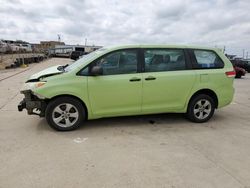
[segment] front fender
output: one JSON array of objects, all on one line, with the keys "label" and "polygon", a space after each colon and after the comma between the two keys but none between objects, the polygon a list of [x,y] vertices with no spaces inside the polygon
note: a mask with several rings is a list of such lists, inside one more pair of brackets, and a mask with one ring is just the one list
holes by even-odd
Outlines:
[{"label": "front fender", "polygon": [[59,76],[52,77],[47,79],[45,84],[42,86],[33,90],[34,93],[44,97],[44,98],[49,99],[62,95],[70,95],[74,96],[79,99],[85,104],[88,111],[89,112],[91,112],[90,106],[88,98],[87,81],[87,77],[81,76],[72,75],[68,76],[64,76],[58,75]]}]

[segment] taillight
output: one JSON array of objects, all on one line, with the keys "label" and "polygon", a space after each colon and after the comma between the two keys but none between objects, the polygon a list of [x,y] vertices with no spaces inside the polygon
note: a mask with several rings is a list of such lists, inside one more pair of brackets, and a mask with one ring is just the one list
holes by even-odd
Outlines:
[{"label": "taillight", "polygon": [[226,76],[229,77],[235,77],[236,73],[235,71],[227,71],[229,72],[225,72]]}]

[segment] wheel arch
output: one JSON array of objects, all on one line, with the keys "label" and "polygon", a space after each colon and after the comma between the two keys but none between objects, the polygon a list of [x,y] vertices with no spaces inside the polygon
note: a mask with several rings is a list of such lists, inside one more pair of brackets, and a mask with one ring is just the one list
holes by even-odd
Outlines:
[{"label": "wheel arch", "polygon": [[205,94],[209,96],[214,99],[215,104],[215,108],[218,108],[218,99],[217,95],[213,90],[206,88],[205,89],[201,89],[197,91],[194,93],[193,94],[189,99],[188,104],[189,106],[189,104],[194,97],[200,94]]},{"label": "wheel arch", "polygon": [[51,101],[61,97],[69,97],[73,98],[77,100],[81,103],[85,110],[85,116],[87,120],[88,118],[88,116],[89,114],[87,106],[84,101],[80,98],[74,95],[68,94],[63,94],[61,95],[57,95],[49,99],[46,99],[46,102],[47,104]]}]

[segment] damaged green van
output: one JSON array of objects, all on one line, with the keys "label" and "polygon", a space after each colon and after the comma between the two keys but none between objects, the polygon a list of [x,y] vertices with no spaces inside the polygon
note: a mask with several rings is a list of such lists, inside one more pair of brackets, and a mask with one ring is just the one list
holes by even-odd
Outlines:
[{"label": "damaged green van", "polygon": [[217,49],[201,47],[168,45],[128,45],[103,48],[84,56],[70,65],[56,66],[47,69],[33,75],[26,81],[25,86],[21,92],[25,96],[18,106],[19,111],[26,109],[29,114],[35,114],[41,117],[45,117],[49,125],[56,130],[65,131],[76,129],[82,124],[84,120],[88,120],[106,117],[164,113],[185,113],[189,120],[200,123],[208,121],[213,116],[215,109],[223,107],[231,103],[234,92],[233,83],[235,72],[231,63],[225,56],[221,50]]}]

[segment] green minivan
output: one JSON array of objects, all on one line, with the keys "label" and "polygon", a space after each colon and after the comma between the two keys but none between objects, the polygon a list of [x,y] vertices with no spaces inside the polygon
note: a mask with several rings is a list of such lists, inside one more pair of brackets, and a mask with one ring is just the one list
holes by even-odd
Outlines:
[{"label": "green minivan", "polygon": [[76,129],[86,120],[108,117],[163,113],[185,113],[187,118],[194,122],[202,123],[208,121],[213,115],[215,109],[223,107],[231,103],[234,92],[233,83],[235,72],[231,63],[226,57],[221,50],[212,48],[188,46],[164,45],[130,45],[126,46],[121,46],[105,47],[84,56],[80,59],[69,65],[51,67],[33,75],[29,78],[21,92],[26,96],[17,107],[20,112],[26,107],[28,114],[35,114],[41,117],[45,117],[49,125],[56,130],[65,131]]}]

